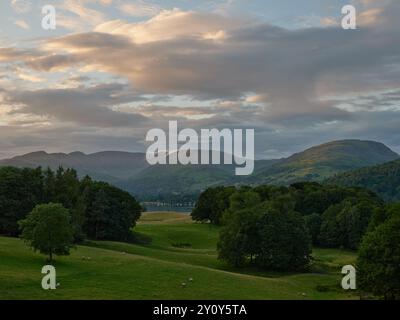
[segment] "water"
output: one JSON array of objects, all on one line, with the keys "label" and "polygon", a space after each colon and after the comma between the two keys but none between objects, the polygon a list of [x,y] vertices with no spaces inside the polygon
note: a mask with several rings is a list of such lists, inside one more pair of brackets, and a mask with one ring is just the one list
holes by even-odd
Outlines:
[{"label": "water", "polygon": [[169,205],[164,206],[158,205],[147,205],[149,204],[143,206],[147,207],[146,208],[148,213],[149,212],[165,211],[168,212],[177,212],[186,213],[190,214],[192,212],[193,208],[193,207],[172,206],[167,206]]}]

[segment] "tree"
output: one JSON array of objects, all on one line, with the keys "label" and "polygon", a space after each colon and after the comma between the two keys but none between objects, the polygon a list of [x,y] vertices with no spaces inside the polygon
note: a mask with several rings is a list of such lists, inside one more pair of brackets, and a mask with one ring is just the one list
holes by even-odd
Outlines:
[{"label": "tree", "polygon": [[227,212],[224,216],[224,226],[221,230],[218,245],[219,258],[237,267],[243,265],[249,256],[251,262],[253,262],[253,258],[259,253],[260,235],[260,228],[259,224],[261,216],[261,212],[255,208],[251,208],[237,211]]},{"label": "tree", "polygon": [[292,271],[303,270],[307,268],[309,264],[311,256],[311,239],[304,221],[301,215],[293,210],[294,205],[290,209],[290,201],[285,197],[281,197],[264,205],[260,232],[261,237],[260,246],[260,251],[256,258],[257,265],[268,270],[283,271]]},{"label": "tree", "polygon": [[[71,222],[74,227],[74,238],[76,242],[83,240],[84,236],[82,231],[82,227],[84,220],[85,213],[84,192],[85,178],[81,182],[78,177],[76,170],[69,168],[64,170],[62,167],[59,167],[56,173],[54,181],[49,179],[48,182],[54,182],[53,187],[53,198],[49,201],[60,203],[71,212]],[[52,177],[47,174],[48,178]]]},{"label": "tree", "polygon": [[318,245],[319,243],[318,238],[319,240],[319,236],[322,220],[320,215],[316,213],[310,215],[304,216],[304,220],[312,240],[313,245]]},{"label": "tree", "polygon": [[86,217],[83,229],[89,238],[99,240],[108,240],[127,241],[131,239],[132,235],[132,228],[136,225],[136,221],[140,218],[142,208],[135,198],[129,194],[129,193],[103,182],[94,182],[86,191]]},{"label": "tree", "polygon": [[69,255],[70,249],[73,245],[73,238],[74,230],[71,221],[71,217],[69,211],[60,204],[54,203],[37,205],[27,217],[19,222],[22,232],[21,237],[36,251],[49,256],[48,260],[51,262],[53,259],[53,255]]},{"label": "tree", "polygon": [[18,236],[20,232],[18,225],[18,221],[25,218],[30,211],[34,208],[36,204],[41,203],[43,199],[43,180],[41,168],[35,169],[22,169],[11,167],[0,168],[0,234],[11,236]]},{"label": "tree", "polygon": [[319,237],[319,241],[322,246],[329,247],[341,247],[354,250],[358,248],[362,238],[368,230],[368,226],[375,211],[379,210],[379,207],[374,199],[358,198],[348,198],[339,204],[331,205],[323,214]]},{"label": "tree", "polygon": [[360,243],[362,238],[366,232],[373,213],[376,207],[371,203],[366,200],[361,201],[357,202],[346,201],[344,207],[337,217],[338,226],[339,226],[340,241],[340,245],[343,247],[354,250],[358,249]]},{"label": "tree", "polygon": [[232,187],[217,187],[213,188],[209,188],[201,194],[191,214],[193,220],[198,221],[206,221],[208,220],[212,223],[217,225],[221,223],[223,214],[228,207],[230,203],[230,196],[236,192],[236,188]]},{"label": "tree", "polygon": [[223,221],[224,226],[221,230],[218,248],[220,258],[236,266],[242,266],[249,260],[264,269],[269,270],[284,271],[303,270],[309,265],[311,250],[310,236],[301,215],[293,210],[294,202],[290,194],[280,196],[273,200],[259,203],[259,196],[255,197],[253,191],[237,192],[231,198],[232,205],[224,215]]},{"label": "tree", "polygon": [[364,238],[361,244],[357,261],[358,277],[358,284],[360,289],[365,292],[369,292],[377,296],[382,297],[387,300],[400,299],[400,216],[394,216],[382,224],[376,227],[374,231],[368,233]]},{"label": "tree", "polygon": [[389,219],[395,217],[400,217],[400,203],[390,203],[383,207],[376,208],[373,213],[368,227],[368,231],[374,231],[376,227],[377,227],[382,224]]}]

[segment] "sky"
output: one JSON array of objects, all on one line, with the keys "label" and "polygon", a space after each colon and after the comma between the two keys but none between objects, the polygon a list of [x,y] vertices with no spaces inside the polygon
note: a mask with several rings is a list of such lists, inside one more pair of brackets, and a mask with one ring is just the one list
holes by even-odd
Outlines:
[{"label": "sky", "polygon": [[[160,1],[128,0],[0,0],[0,158],[42,150],[49,152],[65,152],[82,151],[86,153],[108,150],[144,152],[148,145],[145,141],[146,132],[153,128],[167,128],[169,120],[177,120],[180,129],[222,128],[255,128],[256,157],[265,159],[285,157],[317,144],[340,139],[359,139],[380,141],[400,153],[400,22],[400,0],[307,0],[303,1],[281,0],[166,0]],[[357,30],[344,30],[341,26],[342,6],[352,4],[357,11]],[[51,4],[56,10],[56,30],[42,29],[42,7]]]}]

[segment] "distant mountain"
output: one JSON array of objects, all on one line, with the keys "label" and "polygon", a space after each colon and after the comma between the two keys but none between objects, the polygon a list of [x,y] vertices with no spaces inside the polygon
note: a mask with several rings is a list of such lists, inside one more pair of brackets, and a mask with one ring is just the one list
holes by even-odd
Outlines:
[{"label": "distant mountain", "polygon": [[335,141],[313,147],[302,152],[295,154],[288,158],[283,160],[256,173],[248,179],[248,182],[287,185],[295,182],[307,180],[316,181],[320,181],[337,173],[343,172],[363,167],[384,163],[399,158],[398,154],[394,152],[382,143],[372,141],[350,140],[343,140],[341,141]]},{"label": "distant mountain", "polygon": [[142,199],[155,199],[160,196],[171,195],[175,196],[197,194],[210,186],[234,184],[260,184],[264,183],[286,185],[303,180],[321,181],[338,173],[367,166],[384,163],[399,158],[397,154],[381,143],[371,141],[350,140],[336,141],[314,147],[285,159],[273,160],[259,160],[255,162],[255,170],[252,176],[240,177],[234,175],[235,165],[163,165],[149,166],[144,153],[115,152],[111,151],[88,154],[74,152],[69,154],[59,153],[51,154],[41,151],[0,161],[0,166],[35,167],[50,167],[55,170],[59,166],[75,168],[81,176],[88,174],[95,179],[112,183],[138,196]]},{"label": "distant mountain", "polygon": [[[150,194],[157,195],[165,194],[167,192],[174,195],[181,194],[197,194],[209,187],[221,185],[230,185],[240,183],[242,179],[235,176],[235,171],[236,165],[181,165],[157,165],[149,167],[127,180],[120,182],[119,186],[137,195],[145,197]],[[255,172],[261,171],[281,160],[259,160],[255,162]]]},{"label": "distant mountain", "polygon": [[360,169],[336,175],[333,177],[326,180],[325,183],[346,186],[358,186],[367,188],[375,192],[388,201],[400,201],[400,159],[387,163],[375,166],[362,168]]},{"label": "distant mountain", "polygon": [[146,160],[144,153],[136,153],[109,151],[90,154],[87,155],[81,152],[74,152],[69,154],[61,153],[48,153],[41,151],[27,154],[9,159],[0,160],[0,166],[32,167],[36,167],[40,166],[44,168],[49,167],[56,170],[59,166],[75,168],[80,175],[89,175],[95,179],[103,180],[109,182],[115,182],[121,179],[125,179],[134,175],[149,166]]},{"label": "distant mountain", "polygon": [[199,165],[156,165],[147,168],[129,179],[119,182],[120,187],[144,199],[149,195],[162,195],[168,193],[172,195],[185,194],[196,194],[209,187],[228,184],[233,182],[233,172],[229,172],[228,169],[210,165],[205,166]]}]

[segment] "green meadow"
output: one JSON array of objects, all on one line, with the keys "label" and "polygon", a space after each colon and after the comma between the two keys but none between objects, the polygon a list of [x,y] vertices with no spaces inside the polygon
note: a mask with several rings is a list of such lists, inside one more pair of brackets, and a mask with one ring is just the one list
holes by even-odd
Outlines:
[{"label": "green meadow", "polygon": [[314,249],[313,253],[314,263],[309,273],[289,274],[266,273],[254,268],[234,269],[217,259],[216,245],[218,240],[218,227],[208,224],[193,223],[186,214],[158,212],[160,213],[145,213],[135,228],[135,234],[138,241],[134,244],[111,242],[89,241],[73,250],[70,256],[56,258],[55,265],[57,272],[58,289],[46,291],[41,288],[41,267],[46,264],[45,257],[30,250],[23,241],[15,238],[0,237],[0,299],[202,299],[206,300],[217,299],[356,299],[359,297],[354,293],[341,290],[341,266],[355,263],[356,254],[352,252],[332,249]]}]

